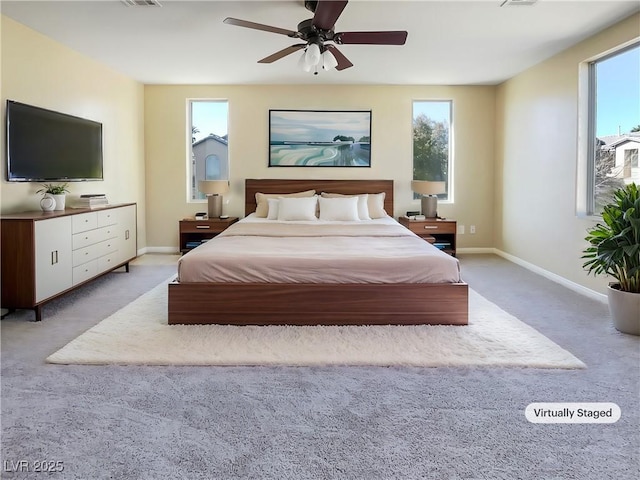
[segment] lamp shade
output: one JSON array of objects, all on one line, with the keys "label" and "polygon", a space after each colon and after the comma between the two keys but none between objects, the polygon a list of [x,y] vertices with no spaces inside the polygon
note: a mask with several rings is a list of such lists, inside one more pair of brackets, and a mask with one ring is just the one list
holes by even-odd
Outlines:
[{"label": "lamp shade", "polygon": [[446,191],[446,185],[444,181],[427,181],[415,180],[411,182],[411,188],[413,192],[424,195],[435,195],[447,192]]},{"label": "lamp shade", "polygon": [[198,182],[198,190],[207,195],[208,205],[208,214],[209,218],[219,218],[222,214],[222,194],[229,192],[229,182],[226,180],[206,180]]},{"label": "lamp shade", "polygon": [[205,180],[198,182],[198,190],[203,193],[209,195],[219,195],[227,193],[229,190],[229,182],[226,180]]}]

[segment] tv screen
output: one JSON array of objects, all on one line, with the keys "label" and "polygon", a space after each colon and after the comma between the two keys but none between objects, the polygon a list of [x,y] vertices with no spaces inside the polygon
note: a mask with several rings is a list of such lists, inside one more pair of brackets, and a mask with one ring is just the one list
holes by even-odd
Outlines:
[{"label": "tv screen", "polygon": [[6,116],[7,142],[7,181],[86,181],[103,179],[102,130],[101,123],[41,108],[7,100]]}]

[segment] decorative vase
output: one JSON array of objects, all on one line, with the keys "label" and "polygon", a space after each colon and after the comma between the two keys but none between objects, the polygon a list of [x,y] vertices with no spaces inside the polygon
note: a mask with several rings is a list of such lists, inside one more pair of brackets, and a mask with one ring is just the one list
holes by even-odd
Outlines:
[{"label": "decorative vase", "polygon": [[607,293],[609,306],[612,317],[614,327],[621,332],[634,335],[640,335],[640,293],[626,292],[619,290],[619,284],[613,283],[608,286]]},{"label": "decorative vase", "polygon": [[64,194],[54,194],[52,195],[55,201],[55,206],[54,210],[58,211],[59,210],[65,210],[65,203],[66,195]]},{"label": "decorative vase", "polygon": [[48,211],[53,211],[56,207],[56,201],[54,197],[50,194],[44,194],[40,202],[40,205],[43,211],[47,212]]}]

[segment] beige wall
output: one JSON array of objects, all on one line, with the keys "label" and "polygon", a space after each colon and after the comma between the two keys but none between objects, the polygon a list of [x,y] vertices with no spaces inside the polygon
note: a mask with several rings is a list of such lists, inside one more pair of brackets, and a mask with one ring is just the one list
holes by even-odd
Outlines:
[{"label": "beige wall", "polygon": [[[459,237],[459,247],[493,247],[493,197],[495,87],[363,86],[308,85],[184,86],[146,85],[145,90],[145,133],[148,246],[178,248],[178,220],[204,208],[202,204],[186,203],[187,98],[229,99],[229,148],[232,192],[226,196],[225,214],[244,216],[244,179],[249,178],[272,178],[395,179],[395,216],[420,208],[419,202],[413,200],[410,185],[412,174],[412,101],[423,99],[452,99],[454,103],[454,122],[455,202],[451,204],[440,203],[439,215],[456,219],[467,226],[467,234]],[[372,110],[372,168],[268,168],[268,110],[289,109]],[[475,224],[477,231],[475,235],[468,235],[469,224]]]},{"label": "beige wall", "polygon": [[[82,193],[106,193],[111,203],[134,202],[138,203],[138,248],[146,246],[145,209],[143,114],[144,91],[142,85],[2,15],[1,34],[1,98],[3,119],[6,98],[103,122],[104,182],[73,182],[69,186],[68,205]],[[5,150],[3,144],[1,167],[1,212],[6,213],[39,209],[39,196],[35,192],[41,184],[35,183],[6,183],[6,171]]]},{"label": "beige wall", "polygon": [[587,228],[595,223],[593,219],[579,218],[576,214],[576,189],[578,133],[578,67],[581,62],[639,36],[640,15],[637,14],[509,80],[498,87],[496,97],[496,165],[495,176],[497,205],[495,223],[496,230],[495,246],[504,252],[575,283],[603,293],[608,279],[588,277],[582,267],[581,253],[586,243],[584,239]]}]

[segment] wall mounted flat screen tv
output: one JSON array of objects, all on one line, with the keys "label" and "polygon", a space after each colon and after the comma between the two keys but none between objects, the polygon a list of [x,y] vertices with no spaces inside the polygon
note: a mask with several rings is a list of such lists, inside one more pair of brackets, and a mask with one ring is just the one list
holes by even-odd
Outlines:
[{"label": "wall mounted flat screen tv", "polygon": [[6,110],[6,138],[7,180],[19,182],[40,181],[82,181],[103,180],[102,123],[13,101],[7,99]]}]

